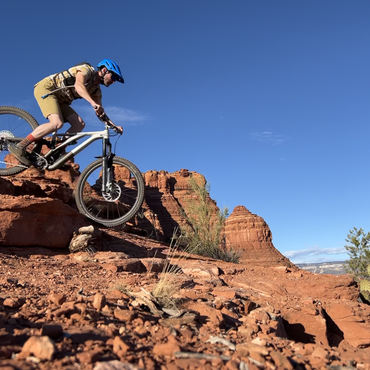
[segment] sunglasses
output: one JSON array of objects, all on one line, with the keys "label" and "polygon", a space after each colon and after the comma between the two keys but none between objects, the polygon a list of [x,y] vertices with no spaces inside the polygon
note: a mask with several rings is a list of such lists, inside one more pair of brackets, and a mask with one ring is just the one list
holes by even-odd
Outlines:
[{"label": "sunglasses", "polygon": [[118,77],[114,72],[110,71],[111,75],[111,80],[113,81],[117,81],[118,79]]}]

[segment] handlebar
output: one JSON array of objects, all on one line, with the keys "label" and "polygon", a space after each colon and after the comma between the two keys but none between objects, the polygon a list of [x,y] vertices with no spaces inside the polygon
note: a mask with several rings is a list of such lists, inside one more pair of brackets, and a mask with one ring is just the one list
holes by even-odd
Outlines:
[{"label": "handlebar", "polygon": [[109,118],[106,114],[105,112],[102,116],[98,116],[99,120],[104,123],[108,125],[110,129],[114,130],[117,133],[122,135],[123,134],[123,130],[122,129],[122,133],[118,128]]}]

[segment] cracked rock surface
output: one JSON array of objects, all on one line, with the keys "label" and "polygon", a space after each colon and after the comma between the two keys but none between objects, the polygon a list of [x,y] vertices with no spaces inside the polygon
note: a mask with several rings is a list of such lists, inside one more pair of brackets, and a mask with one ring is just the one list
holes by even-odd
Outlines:
[{"label": "cracked rock surface", "polygon": [[[111,239],[105,239],[105,250],[94,253],[80,252],[72,254],[62,249],[1,247],[0,252],[0,370],[39,369],[133,370],[137,369],[156,370],[225,369],[230,370],[289,369],[370,369],[370,306],[358,302],[359,290],[353,279],[348,276],[321,275],[286,267],[266,267],[227,263],[197,256],[185,257],[171,251],[167,245],[137,236],[111,231]],[[160,294],[153,291],[162,282]]]}]

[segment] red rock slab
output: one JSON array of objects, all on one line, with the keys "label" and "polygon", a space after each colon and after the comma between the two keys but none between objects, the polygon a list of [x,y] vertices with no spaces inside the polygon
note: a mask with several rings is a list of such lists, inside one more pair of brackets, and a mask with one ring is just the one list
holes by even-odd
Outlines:
[{"label": "red rock slab", "polygon": [[80,227],[88,225],[84,216],[72,208],[64,204],[61,200],[46,198],[39,198],[28,196],[19,197],[3,196],[0,203],[0,210],[1,214],[0,223],[0,245],[15,246],[31,246],[57,248],[67,248],[74,232],[76,232]]},{"label": "red rock slab", "polygon": [[329,344],[327,336],[327,324],[325,319],[319,312],[315,315],[316,314],[309,314],[300,310],[290,310],[288,311],[282,312],[282,316],[285,321],[284,324],[288,339],[294,340],[295,342],[310,343],[318,343],[323,345],[328,346]]}]

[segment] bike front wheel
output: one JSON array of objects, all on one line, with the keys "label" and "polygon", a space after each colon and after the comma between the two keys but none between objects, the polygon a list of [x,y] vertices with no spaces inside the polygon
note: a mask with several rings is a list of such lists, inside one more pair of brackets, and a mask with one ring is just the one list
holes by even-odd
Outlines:
[{"label": "bike front wheel", "polygon": [[110,227],[116,226],[124,223],[131,219],[139,211],[144,199],[144,181],[141,173],[136,166],[126,159],[114,156],[111,176],[112,181],[107,183],[106,191],[102,192],[102,160],[97,160],[93,162],[82,172],[76,185],[75,197],[77,206],[80,212],[92,220],[105,226]]},{"label": "bike front wheel", "polygon": [[27,112],[17,107],[1,106],[0,109],[0,176],[7,176],[16,174],[26,169],[27,167],[19,163],[9,151],[8,149],[9,145],[15,145],[33,131],[38,125],[38,123],[34,117]]}]

